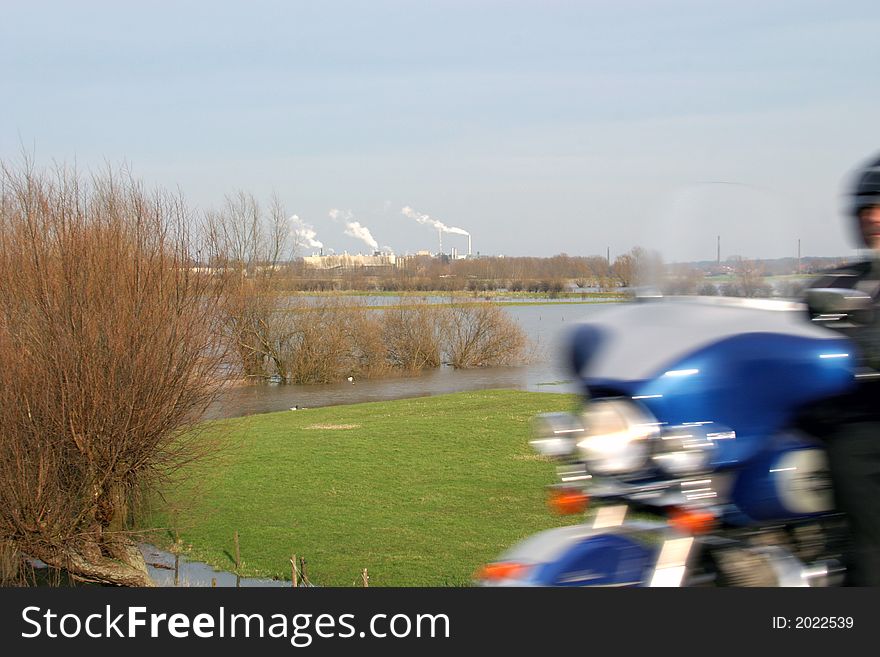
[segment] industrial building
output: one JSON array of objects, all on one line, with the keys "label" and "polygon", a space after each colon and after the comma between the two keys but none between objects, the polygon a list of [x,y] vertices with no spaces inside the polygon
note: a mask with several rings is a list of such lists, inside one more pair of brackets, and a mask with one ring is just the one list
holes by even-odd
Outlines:
[{"label": "industrial building", "polygon": [[306,265],[313,268],[326,270],[335,269],[376,268],[395,268],[401,266],[403,259],[393,254],[385,254],[377,252],[372,255],[354,255],[350,254],[316,255],[306,256],[302,259]]}]

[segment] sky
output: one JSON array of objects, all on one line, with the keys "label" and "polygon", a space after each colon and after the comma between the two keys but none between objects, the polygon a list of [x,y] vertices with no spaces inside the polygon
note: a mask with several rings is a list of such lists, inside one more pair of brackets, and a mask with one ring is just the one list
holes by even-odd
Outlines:
[{"label": "sky", "polygon": [[[149,185],[181,190],[195,209],[218,208],[226,195],[245,190],[268,202],[275,192],[288,210],[310,225],[326,250],[354,253],[372,250],[340,217],[367,229],[377,245],[401,253],[439,249],[440,235],[421,215],[471,234],[473,253],[510,256],[619,255],[637,245],[659,251],[669,260],[714,260],[719,236],[722,256],[761,258],[797,256],[853,255],[856,247],[845,211],[845,189],[855,167],[880,153],[880,4],[874,0],[603,1],[322,2],[61,2],[2,0],[0,10],[0,159],[15,163],[27,152],[42,166],[63,161],[85,171],[125,163]],[[442,234],[443,251],[467,251],[466,235]]]}]

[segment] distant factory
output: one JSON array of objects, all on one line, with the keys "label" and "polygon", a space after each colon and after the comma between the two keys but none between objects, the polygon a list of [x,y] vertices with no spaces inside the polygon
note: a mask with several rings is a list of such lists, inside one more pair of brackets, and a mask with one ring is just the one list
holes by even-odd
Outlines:
[{"label": "distant factory", "polygon": [[447,260],[459,260],[475,256],[459,254],[454,248],[451,253],[432,253],[426,250],[419,251],[413,254],[399,256],[392,253],[375,252],[371,255],[342,253],[338,254],[324,255],[323,252],[302,257],[303,264],[314,269],[325,270],[346,270],[362,268],[376,268],[397,269],[407,266],[408,262],[420,259],[428,259],[437,258]]},{"label": "distant factory", "polygon": [[401,266],[403,259],[393,254],[375,252],[371,255],[351,254],[316,255],[306,256],[302,259],[306,265],[318,269],[341,269],[372,268],[395,268]]}]

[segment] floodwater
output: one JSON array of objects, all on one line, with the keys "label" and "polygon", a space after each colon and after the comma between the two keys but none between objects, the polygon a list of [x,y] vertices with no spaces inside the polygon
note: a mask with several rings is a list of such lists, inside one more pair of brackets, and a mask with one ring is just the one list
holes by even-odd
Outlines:
[{"label": "floodwater", "polygon": [[140,549],[145,559],[150,577],[156,586],[163,587],[209,587],[213,586],[222,587],[290,587],[292,582],[281,580],[239,577],[231,572],[219,571],[207,564],[188,560],[180,558],[178,562],[177,579],[175,584],[175,560],[174,555],[148,544],[140,544]]},{"label": "floodwater", "polygon": [[228,388],[206,412],[206,419],[225,418],[284,410],[427,396],[456,392],[500,388],[549,392],[575,392],[577,388],[562,359],[560,341],[567,327],[608,305],[592,303],[566,304],[555,305],[527,305],[502,307],[524,330],[532,344],[529,364],[517,367],[483,368],[460,370],[444,366],[418,375],[315,385],[296,385],[265,383],[241,385]]}]

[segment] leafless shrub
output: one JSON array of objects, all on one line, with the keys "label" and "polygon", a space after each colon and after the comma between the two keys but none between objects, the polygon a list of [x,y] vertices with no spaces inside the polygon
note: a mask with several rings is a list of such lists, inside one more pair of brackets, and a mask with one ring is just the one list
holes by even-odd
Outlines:
[{"label": "leafless shrub", "polygon": [[438,367],[441,363],[441,343],[444,315],[441,310],[426,303],[419,303],[409,306],[399,304],[384,311],[382,319],[383,338],[387,349],[387,359],[393,368],[409,372]]},{"label": "leafless shrub", "polygon": [[327,383],[344,379],[348,376],[369,377],[382,375],[388,368],[386,357],[387,350],[382,339],[379,321],[362,305],[350,300],[327,298],[311,301],[300,298],[276,296],[274,300],[275,307],[266,313],[264,321],[255,326],[253,340],[258,343],[265,376],[292,383]]},{"label": "leafless shrub", "polygon": [[328,298],[312,304],[298,299],[292,308],[288,306],[288,320],[290,328],[286,333],[281,349],[287,366],[285,379],[294,383],[326,383],[340,380],[351,375],[355,368],[347,322],[354,311],[345,308],[340,300]]},{"label": "leafless shrub", "polygon": [[233,363],[241,375],[247,378],[268,378],[279,365],[277,361],[278,355],[273,347],[274,342],[271,333],[276,302],[274,295],[268,292],[265,278],[251,279],[230,275],[228,283],[229,292],[226,296],[221,309],[230,354],[233,358]]},{"label": "leafless shrub", "polygon": [[219,366],[223,356],[216,317],[222,289],[219,280],[193,267],[197,249],[189,235],[189,216],[181,199],[162,193],[148,193],[126,173],[111,173],[85,181],[73,171],[61,169],[51,176],[40,174],[27,162],[18,168],[3,164],[0,174],[0,372],[0,542],[13,546],[17,554],[39,559],[84,581],[129,585],[150,584],[142,557],[126,531],[129,510],[144,488],[169,476],[178,466],[199,455],[194,441],[181,433],[212,399],[220,385]]},{"label": "leafless shrub", "polygon": [[383,318],[384,312],[380,310],[369,310],[363,303],[356,306],[347,308],[341,318],[347,339],[351,356],[351,363],[350,370],[352,375],[362,378],[371,378],[378,377],[388,374],[393,368],[393,364],[389,359],[389,349],[383,334]]},{"label": "leafless shrub", "polygon": [[327,297],[309,300],[299,297],[276,295],[263,312],[238,333],[238,357],[250,359],[241,365],[260,376],[298,384],[327,383],[343,380],[347,377],[370,378],[398,372],[411,373],[440,366],[442,355],[454,366],[461,368],[520,364],[526,361],[528,344],[522,329],[498,306],[486,303],[438,307],[427,303],[401,304],[383,309],[372,309],[351,299]]},{"label": "leafless shrub", "polygon": [[328,299],[326,304],[313,304],[301,299],[288,299],[278,311],[271,316],[267,331],[275,364],[275,374],[285,381],[293,383],[325,383],[339,380],[347,369],[346,336],[335,311],[337,304],[336,300]]},{"label": "leafless shrub", "polygon": [[465,304],[448,307],[445,340],[445,350],[448,360],[454,367],[459,368],[511,365],[518,364],[522,359],[527,343],[524,332],[505,312],[501,307],[490,303]]}]

